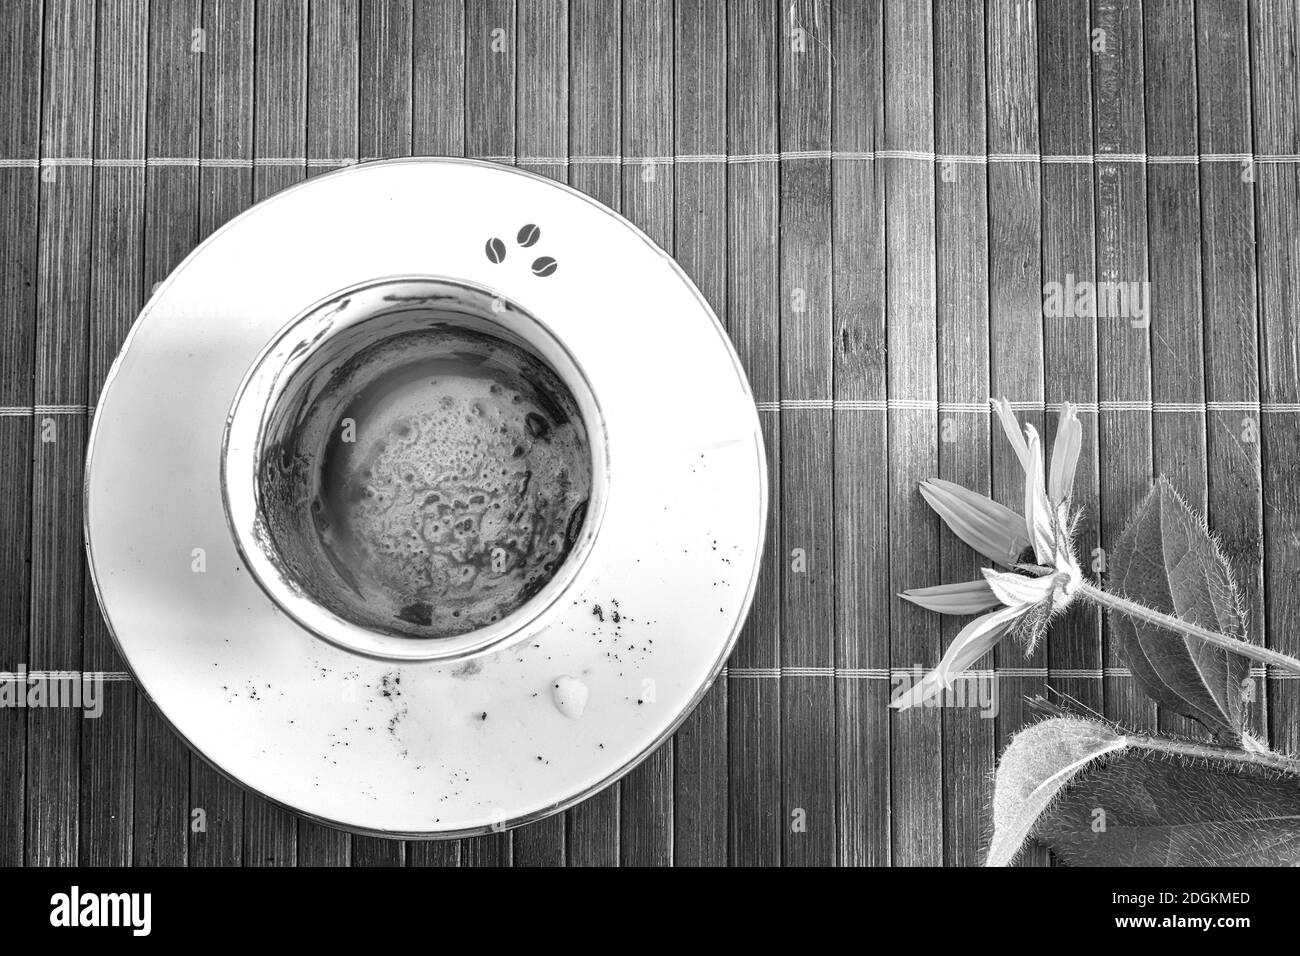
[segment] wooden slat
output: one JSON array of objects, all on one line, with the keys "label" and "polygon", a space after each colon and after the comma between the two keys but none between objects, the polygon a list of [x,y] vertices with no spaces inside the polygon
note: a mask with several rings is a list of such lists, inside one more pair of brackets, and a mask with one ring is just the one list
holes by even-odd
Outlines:
[{"label": "wooden slat", "polygon": [[[252,160],[253,151],[254,3],[249,0],[211,0],[203,6],[199,57],[202,67],[200,119],[200,158]],[[240,865],[244,842],[244,790],[211,767],[197,754],[190,754],[189,864],[207,866]],[[242,166],[205,164],[199,170],[199,239],[204,239],[252,204],[253,176],[251,164]]]},{"label": "wooden slat", "polygon": [[[781,801],[780,681],[743,675],[780,667],[781,585],[784,560],[780,552],[781,418],[766,413],[761,421],[768,460],[769,504],[766,545],[754,602],[729,666],[733,674],[728,687],[729,757],[731,863],[744,866],[781,864],[784,823]],[[772,163],[736,163],[728,167],[728,315],[729,332],[758,402],[771,402],[780,398],[779,312],[780,307],[778,223],[779,209],[779,169]],[[731,155],[771,154],[779,150],[777,116],[780,4],[774,0],[728,0],[727,137]]]},{"label": "wooden slat", "polygon": [[307,93],[307,0],[275,0],[257,5],[255,44],[255,62],[254,157],[263,160],[276,159],[275,163],[257,163],[254,170],[254,199],[259,201],[305,178]]},{"label": "wooden slat", "polygon": [[383,3],[360,4],[360,146],[362,159],[383,159],[411,154],[413,121],[412,100],[413,54],[412,47],[412,0],[389,0]]},{"label": "wooden slat", "polygon": [[[0,168],[0,246],[6,250],[0,258],[0,406],[26,408],[33,403],[33,365],[36,339],[35,306],[38,266],[39,171],[35,165],[41,149],[40,96],[42,44],[41,4],[36,0],[9,5],[6,27],[0,38],[0,156],[33,163]],[[31,614],[31,492],[34,431],[27,415],[0,416],[0,518],[0,534],[8,545],[0,551],[0,668],[12,672],[28,663]],[[26,710],[0,708],[0,866],[18,866],[24,862],[26,815]]]},{"label": "wooden slat", "polygon": [[[1072,2],[1038,5],[1038,58],[1041,146],[1046,155],[1091,156],[1093,152],[1091,69],[1091,48],[1079,38],[1089,36],[1088,6]],[[1093,172],[1087,163],[1048,163],[1041,165],[1042,213],[1041,277],[1045,291],[1054,284],[1062,290],[1095,279],[1095,242]],[[1048,697],[1067,706],[1102,712],[1104,686],[1100,678],[1061,675],[1057,671],[1099,673],[1103,662],[1100,616],[1090,605],[1077,604],[1053,625],[1045,654],[1051,673]],[[1095,406],[1097,395],[1097,327],[1094,319],[1065,315],[1043,315],[1045,398],[1050,403],[1067,402]],[[1100,542],[1096,415],[1081,414],[1083,441],[1073,487],[1073,508],[1083,510],[1076,531],[1076,551],[1085,574],[1095,578],[1100,572]],[[1049,440],[1055,442],[1058,416],[1053,414],[1044,422]],[[1000,429],[994,428],[994,444],[1005,444]]]},{"label": "wooden slat", "polygon": [[[607,0],[569,0],[570,41],[569,142],[568,147],[570,156],[617,156],[621,149],[621,4]],[[567,862],[573,866],[616,866],[619,861],[619,807],[620,787],[616,783],[566,813]],[[618,163],[583,163],[569,166],[569,184],[616,210],[621,206],[621,175]]]},{"label": "wooden slat", "polygon": [[[360,155],[359,121],[360,71],[359,58],[351,54],[358,49],[360,30],[359,0],[317,0],[310,5],[307,60],[308,78],[307,128],[306,137],[309,178]],[[312,160],[324,164],[315,167]]]},{"label": "wooden slat", "polygon": [[467,4],[465,10],[465,77],[466,155],[476,158],[508,158],[514,155],[516,50],[515,37],[515,0],[487,0],[487,2]]},{"label": "wooden slat", "polygon": [[[1094,139],[1099,157],[1095,167],[1097,249],[1096,282],[1146,282],[1149,277],[1147,262],[1146,166],[1141,163],[1102,160],[1102,154],[1139,155],[1146,151],[1143,75],[1143,33],[1141,5],[1095,1],[1092,8],[1093,41],[1105,43],[1093,56]],[[1099,474],[1101,547],[1111,549],[1149,488],[1152,476],[1152,415],[1144,411],[1104,410],[1099,413]],[[1125,316],[1097,317],[1099,400],[1147,402],[1151,397],[1151,329],[1135,327]],[[1106,714],[1128,728],[1155,730],[1155,706],[1131,678],[1110,676],[1105,683]],[[1124,659],[1112,638],[1104,642],[1104,664],[1109,668],[1123,667]]]},{"label": "wooden slat", "polygon": [[[416,155],[464,155],[465,148],[465,17],[463,0],[437,0],[417,3],[413,9],[413,79],[412,148]],[[458,866],[460,862],[460,841],[410,841],[407,846],[407,866]]]},{"label": "wooden slat", "polygon": [[[80,466],[84,453],[88,420],[82,415],[38,416],[33,418],[32,481],[32,556],[30,668],[49,670],[80,670],[82,657],[83,595],[82,523]],[[91,259],[92,170],[82,166],[44,167],[41,183],[36,311],[35,404],[87,404],[87,346],[89,335],[88,275]],[[29,865],[68,865],[77,863],[82,713],[70,708],[38,708],[28,713],[26,858]],[[42,87],[42,154],[49,157],[85,157],[93,154],[95,82],[95,13],[93,0],[48,6],[45,17]]]},{"label": "wooden slat", "polygon": [[[478,158],[512,157],[515,152],[515,124],[516,28],[514,0],[488,0],[465,4],[465,147],[467,156]],[[504,831],[461,841],[461,864],[468,866],[510,866],[513,856],[511,831]]]},{"label": "wooden slat", "polygon": [[[91,324],[88,360],[89,400],[97,400],[111,363],[144,301],[142,250],[145,224],[145,170],[138,166],[101,166],[95,170],[92,263],[90,271]],[[102,684],[103,714],[83,723],[79,863],[93,866],[125,866],[131,863],[136,695],[132,682],[116,681]],[[98,66],[96,90],[96,157],[115,159],[138,159],[145,154],[148,17],[145,0],[103,0],[99,6],[96,39]],[[90,581],[86,582],[83,666],[86,671],[120,672],[126,669],[109,636]]]},{"label": "wooden slat", "polygon": [[[344,161],[354,160],[360,155],[358,98],[360,85],[358,56],[360,25],[358,0],[316,0],[310,4],[308,14],[306,149],[308,178],[335,169]],[[297,865],[302,866],[344,866],[350,862],[352,837],[345,832],[298,817],[297,822]]]},{"label": "wooden slat", "polygon": [[[1300,238],[1295,227],[1296,210],[1300,208],[1300,163],[1260,164],[1256,170],[1257,258],[1260,320],[1260,395],[1262,403],[1300,403]],[[1263,415],[1262,431],[1263,513],[1268,645],[1293,656],[1300,653],[1300,595],[1295,585],[1300,566],[1300,449],[1297,444],[1295,413]],[[1253,69],[1254,152],[1258,155],[1300,155],[1300,117],[1295,108],[1300,92],[1300,11],[1294,3],[1264,1],[1251,6],[1250,33]],[[1282,752],[1300,751],[1300,687],[1295,679],[1275,681],[1269,694],[1272,747]]]},{"label": "wooden slat", "polygon": [[[1206,393],[1208,402],[1258,402],[1259,396],[1258,320],[1255,254],[1254,194],[1257,169],[1250,161],[1230,163],[1203,163],[1200,168],[1202,265]],[[1249,639],[1262,644],[1265,626],[1261,452],[1262,423],[1256,410],[1212,410],[1207,413],[1208,521],[1228,556],[1248,615]],[[1197,89],[1200,151],[1209,154],[1252,154],[1252,132],[1248,19],[1245,4],[1200,4],[1197,13]],[[1252,732],[1267,740],[1267,685],[1257,679],[1253,685],[1256,701],[1248,707]]]},{"label": "wooden slat", "polygon": [[[989,243],[990,373],[991,393],[1015,401],[1041,402],[1044,394],[1040,192],[1040,174],[1038,164],[1018,162],[989,164]],[[991,154],[1031,154],[1039,151],[1036,5],[1029,0],[990,4],[986,26],[988,110],[988,149]],[[1045,693],[1044,678],[998,674],[998,726],[999,751],[1029,718],[1024,706],[1026,697]],[[1024,513],[1024,473],[999,423],[991,422],[993,497]],[[1043,668],[1047,662],[1043,641],[1032,655],[1010,636],[997,647],[994,658],[1002,668]],[[1041,411],[1019,412],[1020,423],[1033,425],[1042,436],[1046,425]],[[1025,864],[1044,863],[1047,855],[1030,851],[1021,859]]]},{"label": "wooden slat", "polygon": [[[789,668],[834,668],[834,470],[832,409],[812,407],[785,415],[782,425],[781,519],[782,591],[782,737],[784,862],[803,865],[830,864],[837,854],[835,778],[834,679],[790,673]],[[780,181],[781,285],[781,399],[818,400],[833,395],[831,236],[831,165],[828,157],[798,158],[783,162]],[[782,25],[787,41],[780,44],[779,142],[782,153],[825,152],[831,147],[830,47],[832,40],[829,8],[823,0],[801,0],[785,5]]]},{"label": "wooden slat", "polygon": [[[674,746],[674,862],[680,865],[726,865],[728,857],[727,681],[719,679],[676,735]],[[726,153],[726,7],[715,0],[678,0],[675,8],[674,77],[675,152],[679,155],[712,156]],[[725,324],[726,318],[726,166],[718,162],[677,165],[674,171],[675,213],[673,228],[676,258]]]},{"label": "wooden slat", "polygon": [[[940,162],[936,196],[938,396],[941,403],[983,404],[989,394],[988,223],[988,185],[985,165]],[[982,862],[981,842],[991,801],[996,727],[992,680],[981,678],[966,681],[961,704],[943,709],[944,780],[944,863],[971,867]],[[986,151],[984,11],[964,0],[939,0],[935,6],[935,149],[941,154],[980,155]],[[939,476],[986,495],[991,491],[989,421],[985,416],[941,412],[939,423]],[[940,532],[941,579],[946,582],[978,580],[985,560],[945,528]],[[942,645],[947,648],[967,620],[945,617],[941,623]],[[993,661],[991,655],[972,666],[987,670]]]},{"label": "wooden slat", "polygon": [[413,11],[413,152],[418,155],[465,155],[465,23],[464,0],[426,0],[415,5]]},{"label": "wooden slat", "polygon": [[[928,164],[905,160],[885,160],[888,379],[891,398],[934,402],[937,398],[935,298],[935,170]],[[920,482],[938,471],[937,416],[933,410],[902,407],[888,411],[890,520],[888,567],[891,591],[941,584],[933,557],[939,549],[938,521],[917,490]],[[899,865],[938,865],[943,861],[942,720],[936,708],[913,708],[893,716],[891,739],[891,788],[892,860]],[[885,0],[884,145],[885,149],[934,152],[932,15],[929,5],[899,0]],[[894,668],[929,668],[938,662],[941,650],[936,616],[894,596],[890,612],[890,663]]]},{"label": "wooden slat", "polygon": [[[673,154],[673,111],[672,88],[673,38],[671,0],[624,0],[622,23],[622,48],[637,51],[635,56],[623,57],[622,151],[625,156],[650,157],[646,162],[622,167],[622,213],[669,253],[673,251],[673,166],[652,159]],[[673,744],[669,740],[623,779],[621,784],[620,857],[624,865],[664,865],[673,861]]]},{"label": "wooden slat", "polygon": [[[542,161],[520,162],[520,168],[564,182],[567,178],[566,166],[558,161],[568,156],[568,58],[569,36],[567,0],[533,0],[518,7],[516,29],[516,153]],[[566,825],[563,815],[555,815],[519,829],[513,834],[514,862],[520,866],[564,866],[566,857],[565,837]]]},{"label": "wooden slat", "polygon": [[[281,0],[257,6],[254,47],[255,61],[254,158],[303,161],[255,165],[253,172],[254,198],[259,201],[305,178],[307,87],[307,4],[301,0]],[[294,866],[297,861],[297,820],[291,815],[249,792],[245,799],[243,863],[255,866]]]},{"label": "wooden slat", "polygon": [[[413,135],[413,15],[411,0],[392,0],[384,3],[360,4],[360,89],[359,108],[360,154],[363,159],[384,159],[411,154]],[[405,859],[404,841],[355,836],[352,841],[352,866],[403,866]]]},{"label": "wooden slat", "polygon": [[[1152,400],[1157,403],[1203,403],[1205,399],[1205,358],[1201,300],[1201,221],[1198,167],[1182,163],[1152,165],[1147,174],[1148,241],[1150,248],[1150,293],[1147,305],[1150,330]],[[1145,5],[1143,42],[1146,103],[1146,147],[1152,156],[1182,156],[1198,154],[1196,87],[1196,29],[1194,0],[1151,0]],[[1206,416],[1202,410],[1152,415],[1152,458],[1154,474],[1168,476],[1188,504],[1200,514],[1207,513],[1207,467]],[[1157,718],[1162,733],[1203,738],[1205,729],[1190,719],[1162,709]]]},{"label": "wooden slat", "polygon": [[200,123],[200,156],[204,159],[242,160],[241,165],[203,164],[200,173],[199,206],[199,236],[204,239],[247,208],[252,203],[253,185],[251,162],[253,157],[254,47],[255,4],[250,0],[207,0],[203,9],[202,36],[202,81]]},{"label": "wooden slat", "polygon": [[356,835],[352,838],[350,865],[356,867],[400,867],[405,865],[405,843],[401,840]]},{"label": "wooden slat", "polygon": [[[887,553],[889,533],[887,416],[878,412],[848,412],[834,415],[836,664],[846,672],[883,671],[889,667],[889,577],[880,570],[876,556]],[[885,323],[883,164],[858,159],[833,164],[834,398],[838,401],[883,401],[887,396],[887,347]],[[838,680],[836,690],[837,780],[840,846],[839,861],[846,865],[883,865],[889,863],[890,837],[889,734],[889,682],[878,677]],[[833,147],[840,151],[869,153],[878,146],[884,108],[882,12],[879,3],[837,3],[832,6],[833,76]],[[780,451],[769,446],[770,458]]]},{"label": "wooden slat", "polygon": [[[199,98],[202,58],[192,48],[201,25],[200,2],[149,4],[147,150],[150,157],[197,159],[199,152]],[[187,859],[189,824],[189,751],[162,721],[154,705],[140,695],[137,707],[133,862],[138,865],[184,865]],[[199,236],[198,166],[186,165],[151,165],[146,171],[146,209],[144,247],[144,290],[146,297],[193,248]]]},{"label": "wooden slat", "polygon": [[515,133],[516,151],[520,157],[532,157],[534,162],[520,162],[520,168],[561,181],[566,179],[565,166],[560,163],[568,155],[569,137],[569,33],[567,0],[534,0],[519,6],[516,27],[516,85]]}]

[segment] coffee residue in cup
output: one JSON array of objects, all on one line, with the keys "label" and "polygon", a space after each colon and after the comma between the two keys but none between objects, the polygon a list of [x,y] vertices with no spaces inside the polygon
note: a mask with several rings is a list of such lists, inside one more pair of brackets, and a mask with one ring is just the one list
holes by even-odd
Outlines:
[{"label": "coffee residue in cup", "polygon": [[341,403],[319,394],[313,406],[330,410],[335,424],[304,422],[297,435],[327,435],[308,498],[317,558],[310,564],[331,568],[344,588],[321,588],[345,603],[335,611],[359,623],[411,636],[440,638],[462,634],[501,620],[539,593],[564,561],[582,529],[591,491],[591,455],[587,432],[572,394],[558,376],[531,352],[503,339],[476,331],[442,326],[395,336],[365,350],[332,374],[324,392],[351,387],[353,396]]}]

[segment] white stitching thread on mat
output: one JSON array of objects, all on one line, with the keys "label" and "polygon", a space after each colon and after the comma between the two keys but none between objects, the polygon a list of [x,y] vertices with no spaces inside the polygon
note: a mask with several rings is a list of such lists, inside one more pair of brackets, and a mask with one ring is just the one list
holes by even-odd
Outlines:
[{"label": "white stitching thread on mat", "polygon": [[[888,680],[899,677],[914,677],[923,672],[922,668],[871,668],[784,666],[769,668],[724,667],[720,676],[736,680],[759,679],[780,679],[792,677],[818,677],[845,680]],[[1010,667],[988,670],[969,670],[955,676],[962,680],[986,679],[992,677],[1084,679],[1132,678],[1128,668],[1078,669],[1017,668]],[[24,672],[0,672],[0,684],[26,680],[101,680],[107,682],[129,682],[133,678],[126,672],[55,670],[33,670]],[[1251,676],[1276,680],[1300,679],[1300,675],[1284,672],[1267,673],[1263,667],[1253,667],[1250,671]]]},{"label": "white stitching thread on mat", "polygon": [[[598,155],[569,157],[500,155],[475,158],[504,164],[542,166],[618,165],[622,166],[771,163],[807,160],[857,161],[895,160],[976,165],[1034,163],[1049,165],[1094,165],[1098,163],[1117,163],[1163,165],[1193,165],[1219,163],[1291,164],[1300,162],[1300,154],[1207,153],[1183,155],[1153,155],[1141,153],[1050,154],[1030,153],[974,154],[943,154],[918,150],[884,149],[871,151],[837,150],[797,150],[752,154],[684,154],[653,156]],[[239,157],[219,158],[197,157],[143,157],[117,158],[71,157],[27,157],[0,159],[0,168],[73,167],[131,168],[158,167],[202,167],[225,168],[288,167],[336,168],[395,157]]]},{"label": "white stitching thread on mat", "polygon": [[[916,677],[924,673],[924,668],[857,668],[788,666],[767,668],[727,666],[722,673],[726,678],[742,680],[765,679],[781,679],[791,677],[831,677],[842,680],[887,680],[903,677]],[[1026,678],[1080,679],[1096,680],[1114,678],[1129,679],[1133,674],[1126,668],[1087,669],[1071,668],[1056,669],[1019,667],[1008,667],[989,670],[969,670],[953,676],[960,680],[986,679],[992,676]],[[1284,672],[1267,673],[1264,667],[1255,667],[1250,670],[1251,676],[1276,680],[1300,679],[1300,675]]]},{"label": "white stitching thread on mat", "polygon": [[0,406],[0,417],[20,417],[31,416],[35,414],[46,415],[84,415],[92,411],[90,407],[83,405],[37,405],[35,406]]},{"label": "white stitching thread on mat", "polygon": [[[985,402],[940,402],[933,400],[891,399],[872,400],[790,399],[755,402],[759,412],[769,412],[815,409],[831,409],[836,412],[901,410],[988,415],[991,409]],[[1300,403],[1264,403],[1248,401],[1176,402],[1129,401],[1103,401],[1099,403],[1075,403],[1076,410],[1081,413],[1113,412],[1182,413],[1198,414],[1209,411],[1242,411],[1272,414],[1300,412]],[[1017,411],[1059,411],[1062,404],[1027,401],[1014,401],[1010,403]]]},{"label": "white stitching thread on mat", "polygon": [[125,672],[56,670],[32,670],[21,672],[0,672],[0,683],[10,683],[31,680],[74,680],[79,678],[83,680],[99,680],[107,682],[123,681],[132,681],[130,674]]},{"label": "white stitching thread on mat", "polygon": [[[755,403],[758,411],[766,413],[803,410],[831,410],[837,412],[903,410],[956,414],[988,415],[990,410],[986,402],[939,402],[932,400],[898,399],[872,400],[786,399],[777,401],[759,401]],[[1287,414],[1300,412],[1300,403],[1263,403],[1250,401],[1172,402],[1133,401],[1103,401],[1099,403],[1075,403],[1076,411],[1085,414],[1103,412],[1181,413],[1198,414],[1205,412],[1253,412],[1267,414]],[[93,412],[93,406],[52,404],[31,406],[0,406],[0,417],[21,417],[35,415],[83,415]],[[1062,404],[1030,401],[1014,401],[1010,404],[1018,411],[1059,411]]]}]

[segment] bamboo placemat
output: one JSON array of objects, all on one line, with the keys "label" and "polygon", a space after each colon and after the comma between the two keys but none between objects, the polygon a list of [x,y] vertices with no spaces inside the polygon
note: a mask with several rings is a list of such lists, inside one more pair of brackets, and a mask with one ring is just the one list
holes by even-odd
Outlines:
[{"label": "bamboo placemat", "polygon": [[[896,599],[897,590],[977,575],[976,557],[940,526],[915,489],[935,474],[1017,503],[1017,463],[988,413],[987,396],[1004,393],[1050,439],[1061,402],[1081,403],[1086,437],[1075,494],[1087,508],[1079,549],[1094,562],[1159,472],[1210,518],[1244,585],[1253,634],[1285,652],[1300,653],[1300,301],[1300,64],[1300,7],[1290,0],[989,0],[774,2],[761,0],[13,0],[0,39],[0,671],[107,675],[103,717],[85,721],[77,711],[0,709],[0,864],[358,865],[979,863],[996,755],[1027,718],[1024,696],[1057,692],[1136,727],[1182,728],[1139,694],[1095,614],[1077,610],[1029,660],[1008,643],[976,670],[997,691],[996,717],[972,707],[888,712],[892,680],[935,662],[958,626]],[[411,154],[484,157],[564,180],[624,213],[678,258],[723,319],[747,368],[763,418],[773,494],[769,542],[757,600],[727,672],[673,741],[616,786],[563,815],[510,833],[447,844],[351,838],[268,806],[216,774],[167,730],[114,654],[82,565],[80,477],[90,413],[112,358],[148,293],[200,240],[255,201],[306,177],[361,160]],[[1043,317],[1050,282],[1150,282],[1150,321]],[[1262,732],[1280,749],[1298,750],[1300,686],[1268,679]]]}]

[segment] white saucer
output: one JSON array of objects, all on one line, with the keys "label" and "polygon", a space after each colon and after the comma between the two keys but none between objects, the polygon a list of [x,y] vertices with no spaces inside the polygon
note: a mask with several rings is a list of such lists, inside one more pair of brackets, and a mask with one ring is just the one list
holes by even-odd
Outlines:
[{"label": "white saucer", "polygon": [[[88,559],[105,619],[140,685],[183,739],[224,772],[269,800],[321,821],[386,837],[460,836],[529,822],[578,802],[626,773],[670,735],[716,678],[739,632],[755,586],[765,527],[767,488],[761,433],[751,393],[732,347],[705,300],[672,259],[626,220],[581,193],[547,179],[493,164],[457,160],[411,159],[361,165],[308,180],[248,210],[204,242],[160,285],[132,329],[100,398],[88,448],[85,513]],[[338,290],[378,276],[445,275],[491,288],[544,321],[574,354],[600,401],[607,429],[609,474],[607,509],[596,541],[546,630],[526,643],[465,661],[392,663],[356,656],[309,633],[274,605],[240,561],[223,511],[219,471],[223,427],[237,389],[256,356],[295,315]],[[551,275],[535,275],[531,264],[543,256],[556,260]],[[516,237],[527,223],[541,230],[527,249]],[[505,259],[486,254],[491,238],[503,240]]]}]

